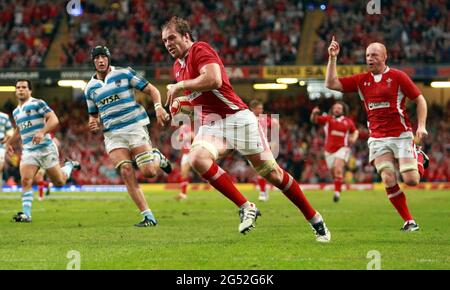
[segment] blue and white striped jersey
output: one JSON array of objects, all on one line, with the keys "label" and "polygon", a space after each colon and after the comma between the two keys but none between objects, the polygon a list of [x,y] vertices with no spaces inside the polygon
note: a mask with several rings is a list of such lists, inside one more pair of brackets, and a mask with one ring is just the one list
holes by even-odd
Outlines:
[{"label": "blue and white striped jersey", "polygon": [[[4,113],[0,112],[0,140],[1,141],[5,138],[6,132],[11,129],[12,129],[12,125],[11,123],[8,115]],[[3,144],[0,142],[0,150],[4,148],[4,144]]]},{"label": "blue and white striped jersey", "polygon": [[89,114],[98,113],[105,132],[112,131],[128,131],[134,127],[143,127],[150,123],[149,118],[144,108],[135,101],[135,96],[133,88],[143,90],[149,82],[142,77],[137,75],[133,69],[116,67],[111,66],[111,70],[106,76],[104,81],[97,79],[95,74],[88,83],[84,92],[87,104]]},{"label": "blue and white striped jersey", "polygon": [[45,118],[44,116],[48,113],[53,111],[47,104],[45,101],[31,97],[28,101],[25,102],[22,106],[18,106],[13,112],[13,116],[21,136],[24,151],[33,151],[37,150],[42,149],[53,144],[50,134],[45,134],[43,140],[38,144],[33,144],[32,139],[37,132],[42,129],[45,125]]}]

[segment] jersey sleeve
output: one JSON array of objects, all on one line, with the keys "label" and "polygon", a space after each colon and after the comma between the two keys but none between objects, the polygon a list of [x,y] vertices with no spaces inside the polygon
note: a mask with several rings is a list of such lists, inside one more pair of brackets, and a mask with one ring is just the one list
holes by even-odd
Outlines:
[{"label": "jersey sleeve", "polygon": [[38,108],[37,112],[43,116],[44,116],[48,113],[53,112],[53,110],[49,107],[45,101],[41,100],[40,100],[37,102]]},{"label": "jersey sleeve", "polygon": [[86,101],[88,112],[90,114],[94,114],[98,113],[98,109],[94,101],[91,96],[91,90],[87,88],[86,89],[83,95]]},{"label": "jersey sleeve", "polygon": [[9,117],[7,117],[6,121],[5,128],[7,131],[13,128],[12,125],[11,121]]},{"label": "jersey sleeve", "polygon": [[352,133],[356,131],[356,127],[354,122],[352,121],[354,120],[348,119],[349,123],[349,132]]},{"label": "jersey sleeve", "polygon": [[197,45],[196,45],[192,53],[194,53],[194,64],[198,71],[204,66],[208,64],[215,63],[220,64],[221,62],[217,54],[211,46],[205,43],[201,43]]},{"label": "jersey sleeve", "polygon": [[417,86],[415,85],[409,76],[405,73],[401,71],[398,74],[398,79],[400,87],[400,89],[404,94],[406,97],[412,100],[417,98],[421,93]]},{"label": "jersey sleeve", "polygon": [[342,93],[346,93],[357,92],[358,90],[358,83],[359,75],[354,75],[347,77],[342,77],[337,79],[341,82],[343,89]]},{"label": "jersey sleeve", "polygon": [[322,125],[326,124],[329,120],[330,119],[328,115],[321,115],[323,116],[318,116],[316,119],[317,123],[321,125]]},{"label": "jersey sleeve", "polygon": [[129,77],[130,86],[137,89],[142,91],[148,84],[150,82],[147,80],[142,76],[137,74],[136,71],[129,67],[127,69]]}]

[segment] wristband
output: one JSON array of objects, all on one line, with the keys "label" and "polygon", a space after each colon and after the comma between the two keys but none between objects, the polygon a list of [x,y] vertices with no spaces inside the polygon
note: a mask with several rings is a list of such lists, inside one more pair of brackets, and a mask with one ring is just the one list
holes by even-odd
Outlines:
[{"label": "wristband", "polygon": [[155,102],[154,107],[155,110],[161,107],[162,107],[161,103],[156,103]]}]

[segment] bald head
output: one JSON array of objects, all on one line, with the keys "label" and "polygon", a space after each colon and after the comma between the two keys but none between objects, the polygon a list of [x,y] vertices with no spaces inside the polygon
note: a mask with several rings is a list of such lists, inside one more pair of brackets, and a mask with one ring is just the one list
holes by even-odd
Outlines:
[{"label": "bald head", "polygon": [[378,74],[382,73],[385,69],[386,67],[387,51],[385,46],[381,43],[375,42],[376,43],[372,43],[367,47],[366,52],[366,62],[368,66],[369,71],[370,71],[374,74]]}]

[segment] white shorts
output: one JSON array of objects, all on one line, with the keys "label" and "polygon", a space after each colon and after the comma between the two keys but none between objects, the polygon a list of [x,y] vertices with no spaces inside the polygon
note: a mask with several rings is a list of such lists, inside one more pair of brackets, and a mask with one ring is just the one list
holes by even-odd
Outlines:
[{"label": "white shorts", "polygon": [[21,165],[33,165],[45,170],[54,167],[59,164],[59,153],[57,147],[52,140],[52,144],[42,149],[32,151],[24,150],[21,157]]},{"label": "white shorts", "polygon": [[333,153],[325,152],[325,156],[327,165],[329,169],[333,168],[334,166],[335,161],[337,158],[342,159],[347,163],[351,154],[351,149],[348,147],[341,147],[340,149]]},{"label": "white shorts", "polygon": [[181,167],[182,167],[187,164],[189,163],[189,153],[185,154],[183,154],[181,158],[181,163],[180,161]]},{"label": "white shorts", "polygon": [[5,158],[6,150],[4,148],[0,148],[0,164],[3,164],[5,162]]},{"label": "white shorts", "polygon": [[113,149],[124,148],[129,150],[140,146],[148,144],[148,145],[152,146],[151,141],[149,137],[148,131],[146,127],[138,127],[130,130],[126,132],[120,131],[112,131],[104,133],[104,140],[105,146],[107,153],[110,153]]},{"label": "white shorts", "polygon": [[417,155],[415,150],[415,146],[411,132],[406,132],[398,137],[374,138],[368,138],[369,154],[369,161],[372,162],[378,157],[387,153],[392,153],[396,159],[403,158],[410,158],[417,159]]},{"label": "white shorts", "polygon": [[224,119],[220,119],[215,121],[210,124],[200,126],[197,134],[194,139],[193,144],[198,141],[202,140],[202,136],[214,136],[226,141],[227,149],[235,149],[243,155],[250,155],[260,153],[264,151],[263,144],[267,142],[261,133],[256,116],[251,111],[247,109],[239,111],[234,114],[229,116]]}]

